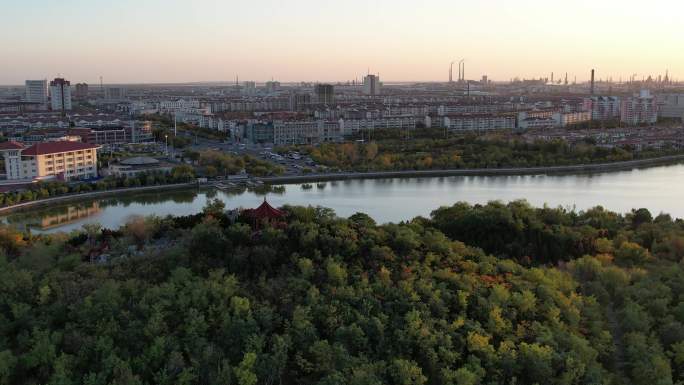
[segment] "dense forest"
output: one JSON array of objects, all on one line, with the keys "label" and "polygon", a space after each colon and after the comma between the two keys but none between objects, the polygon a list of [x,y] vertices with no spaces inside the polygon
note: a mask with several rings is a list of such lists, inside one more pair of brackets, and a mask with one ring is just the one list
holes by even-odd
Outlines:
[{"label": "dense forest", "polygon": [[71,234],[36,235],[0,226],[0,384],[379,384],[672,384],[684,382],[684,223],[662,214],[655,217],[643,208],[622,216],[599,207],[583,212],[548,207],[534,208],[522,201],[476,205],[461,203],[435,210],[429,218],[419,217],[404,223],[379,225],[363,213],[340,219],[330,209],[284,206],[285,218],[271,225],[228,216],[221,202],[213,201],[198,215],[183,217],[135,217],[119,229],[103,229],[93,224]]},{"label": "dense forest", "polygon": [[[588,141],[572,145],[562,140],[539,140],[531,142],[495,134],[484,136],[466,135],[445,139],[436,135],[429,137],[416,137],[408,140],[380,132],[375,140],[368,142],[328,143],[317,146],[302,146],[295,149],[311,156],[313,160],[322,165],[346,171],[374,171],[485,168],[556,166],[622,161],[674,154],[675,150],[646,150],[635,152],[628,148],[605,148]],[[291,148],[284,148],[280,151],[287,151]]]}]

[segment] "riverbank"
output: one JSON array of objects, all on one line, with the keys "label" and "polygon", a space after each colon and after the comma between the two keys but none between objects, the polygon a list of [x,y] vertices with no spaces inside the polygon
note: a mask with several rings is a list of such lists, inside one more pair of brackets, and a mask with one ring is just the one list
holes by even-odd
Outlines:
[{"label": "riverbank", "polygon": [[197,182],[190,182],[186,183],[182,183],[166,185],[144,186],[91,192],[63,195],[39,200],[24,202],[10,206],[2,207],[0,209],[0,213],[4,214],[18,210],[48,205],[54,203],[62,203],[77,200],[123,194],[161,190],[168,190],[181,189],[196,186]]},{"label": "riverbank", "polygon": [[661,157],[618,162],[577,165],[542,167],[516,168],[476,169],[452,169],[430,170],[385,171],[371,172],[349,172],[301,175],[255,178],[257,180],[270,184],[278,184],[299,183],[332,181],[354,179],[374,179],[420,177],[469,176],[496,176],[529,175],[575,174],[616,171],[678,163],[684,161],[684,154]]},{"label": "riverbank", "polygon": [[[424,177],[465,176],[501,176],[524,175],[567,175],[628,170],[636,168],[643,168],[684,162],[684,154],[670,156],[621,162],[566,166],[519,168],[481,169],[422,170],[394,171],[379,172],[337,173],[256,178],[249,179],[269,184],[284,184],[307,183],[356,179],[380,179]],[[175,190],[189,188],[197,186],[196,182],[175,184],[135,187],[65,195],[40,200],[25,202],[10,206],[0,208],[0,214],[7,214],[13,211],[28,209],[59,203],[124,194],[164,190]]]}]

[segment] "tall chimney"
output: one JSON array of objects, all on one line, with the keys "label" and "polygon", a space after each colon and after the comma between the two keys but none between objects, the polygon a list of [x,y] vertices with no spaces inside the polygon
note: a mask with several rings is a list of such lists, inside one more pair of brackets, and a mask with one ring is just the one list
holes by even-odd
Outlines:
[{"label": "tall chimney", "polygon": [[593,68],[591,71],[591,79],[590,94],[593,96],[595,93],[595,71]]}]

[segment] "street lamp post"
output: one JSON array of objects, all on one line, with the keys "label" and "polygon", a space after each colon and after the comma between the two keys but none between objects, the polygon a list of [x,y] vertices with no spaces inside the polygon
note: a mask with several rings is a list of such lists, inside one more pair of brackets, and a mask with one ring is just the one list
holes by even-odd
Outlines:
[{"label": "street lamp post", "polygon": [[168,157],[168,134],[165,134],[165,152]]}]

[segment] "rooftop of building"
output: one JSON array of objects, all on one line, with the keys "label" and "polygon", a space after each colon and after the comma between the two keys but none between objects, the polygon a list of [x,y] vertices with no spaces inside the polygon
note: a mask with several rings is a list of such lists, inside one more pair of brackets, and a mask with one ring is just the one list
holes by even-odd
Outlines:
[{"label": "rooftop of building", "polygon": [[57,141],[55,142],[44,142],[35,144],[22,152],[22,155],[34,156],[66,152],[83,150],[100,148],[100,145],[90,144],[80,142],[64,141]]},{"label": "rooftop of building", "polygon": [[8,150],[23,149],[24,145],[18,142],[14,141],[8,141],[0,143],[0,151]]},{"label": "rooftop of building", "polygon": [[152,165],[156,165],[160,163],[161,162],[157,159],[150,157],[131,157],[133,158],[128,158],[121,161],[120,160],[120,164],[125,165],[133,166]]}]

